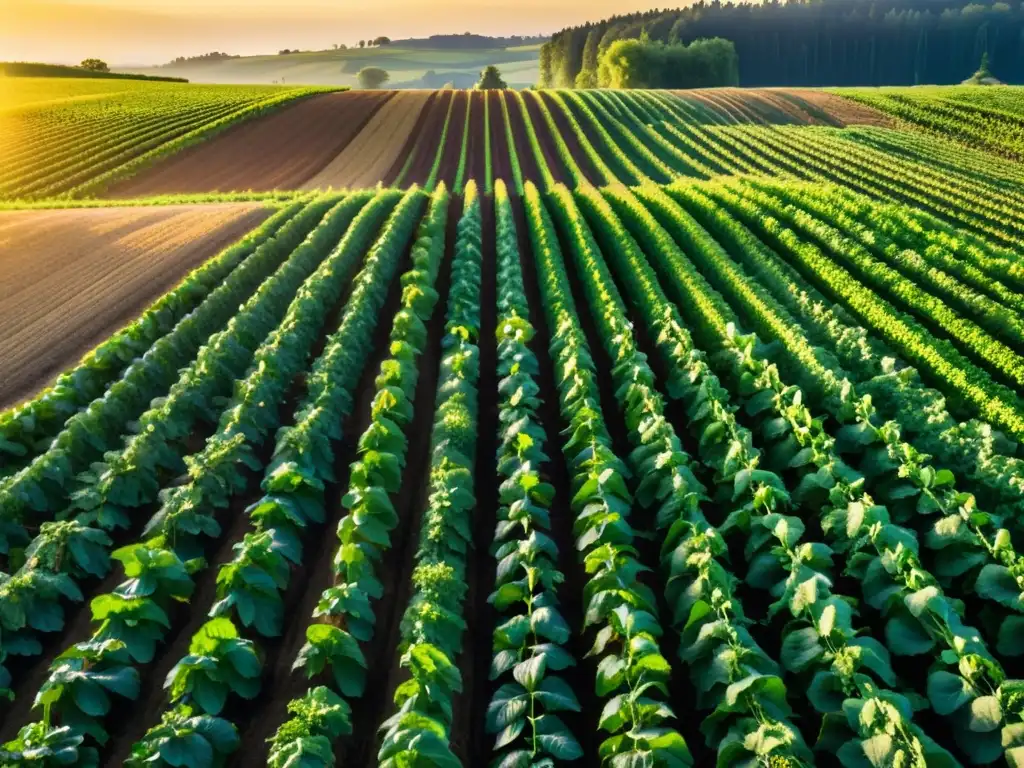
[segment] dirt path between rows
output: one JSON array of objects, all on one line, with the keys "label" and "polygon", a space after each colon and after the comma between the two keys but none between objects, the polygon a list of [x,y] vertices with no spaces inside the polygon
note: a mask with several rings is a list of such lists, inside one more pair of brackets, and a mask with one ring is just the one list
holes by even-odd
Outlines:
[{"label": "dirt path between rows", "polygon": [[268,116],[248,121],[209,140],[174,155],[137,176],[115,185],[106,197],[125,198],[175,193],[190,193],[286,189],[296,189],[326,166],[354,139],[373,116],[393,95],[395,91],[350,91],[313,97],[284,108]]},{"label": "dirt path between rows", "polygon": [[456,91],[453,97],[455,101],[452,107],[449,119],[449,123],[438,176],[438,180],[444,182],[450,190],[461,192],[461,190],[453,190],[454,184],[462,157],[466,114],[469,107],[469,92],[463,91]]},{"label": "dirt path between rows", "polygon": [[140,312],[190,270],[264,220],[273,210],[257,203],[0,212],[0,371],[0,406],[9,406],[34,393]]},{"label": "dirt path between rows", "polygon": [[391,167],[383,175],[382,181],[385,186],[391,186],[404,179],[398,178],[406,168],[407,162],[411,165],[412,161],[411,155],[415,152],[420,143],[424,128],[433,113],[433,105],[441,96],[443,92],[439,91],[433,91],[429,95],[415,122],[411,131],[400,150],[395,157]]},{"label": "dirt path between rows", "polygon": [[508,143],[501,103],[501,94],[496,91],[489,91],[484,93],[488,101],[488,124],[487,129],[490,135],[493,180],[500,179],[504,180],[510,192],[515,192],[515,180],[511,162],[510,149]]},{"label": "dirt path between rows", "polygon": [[424,184],[429,178],[437,153],[450,103],[456,91],[445,90],[440,92],[437,98],[433,100],[429,112],[419,129],[420,139],[414,149],[415,155],[412,160],[405,177],[401,180],[402,186],[407,187],[413,184]]},{"label": "dirt path between rows", "polygon": [[[486,143],[488,139],[488,127],[485,121],[485,105],[487,97],[487,91],[474,91],[469,93],[470,105],[469,126],[467,139],[465,181],[475,180],[480,190],[484,191],[487,181],[486,156]],[[490,135],[492,150],[495,137]]]}]

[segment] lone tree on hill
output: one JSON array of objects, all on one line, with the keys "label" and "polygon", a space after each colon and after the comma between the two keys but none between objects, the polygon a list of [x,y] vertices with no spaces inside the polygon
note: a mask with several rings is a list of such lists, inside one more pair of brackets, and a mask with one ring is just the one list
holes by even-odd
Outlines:
[{"label": "lone tree on hill", "polygon": [[379,67],[371,67],[363,67],[358,73],[357,77],[361,87],[365,89],[376,89],[380,87],[389,80],[389,73],[385,70]]},{"label": "lone tree on hill", "polygon": [[482,90],[499,89],[505,89],[508,87],[503,79],[499,70],[495,65],[488,65],[481,73],[480,81],[476,84],[476,89]]},{"label": "lone tree on hill", "polygon": [[372,45],[381,46],[387,45],[391,44],[391,39],[385,36],[379,36],[372,41]]},{"label": "lone tree on hill", "polygon": [[982,56],[979,69],[968,79],[962,82],[963,85],[1000,85],[1002,84],[992,73],[989,66],[989,55],[986,50]]},{"label": "lone tree on hill", "polygon": [[82,61],[80,67],[87,70],[98,72],[110,72],[108,65],[102,60],[94,58],[90,58]]},{"label": "lone tree on hill", "polygon": [[358,44],[360,49],[365,48],[366,42],[365,40],[360,40]]}]

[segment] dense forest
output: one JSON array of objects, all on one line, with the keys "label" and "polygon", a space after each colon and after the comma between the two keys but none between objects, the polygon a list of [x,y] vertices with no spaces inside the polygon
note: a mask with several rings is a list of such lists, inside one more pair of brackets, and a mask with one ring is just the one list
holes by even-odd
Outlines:
[{"label": "dense forest", "polygon": [[709,3],[702,1],[690,8],[630,14],[559,31],[540,50],[541,86],[568,87],[595,83],[601,54],[616,40],[648,36],[651,41],[686,44],[699,39],[718,37],[733,41],[738,55],[741,86],[901,85],[959,83],[976,71],[982,56],[987,51],[992,73],[1003,82],[1024,82],[1024,3],[955,4],[938,0],[877,0],[834,0],[757,4]]}]

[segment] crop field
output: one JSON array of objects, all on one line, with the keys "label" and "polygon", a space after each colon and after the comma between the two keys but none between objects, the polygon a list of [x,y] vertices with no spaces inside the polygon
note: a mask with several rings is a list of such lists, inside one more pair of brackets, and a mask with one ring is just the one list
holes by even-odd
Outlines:
[{"label": "crop field", "polygon": [[0,78],[0,198],[88,197],[104,191],[114,181],[134,174],[159,159],[207,138],[235,124],[275,110],[292,101],[313,95],[324,89],[304,87],[243,86],[206,86],[142,81],[47,78]]},{"label": "crop field", "polygon": [[[228,178],[231,143],[316,100],[359,118],[325,122],[318,170],[296,143],[303,169],[265,199],[211,205],[238,240],[203,244],[187,276],[45,388],[0,415],[0,695],[0,764],[169,766],[690,766],[1024,766],[1024,557],[1024,326],[1024,170],[998,148],[957,143],[887,107],[879,93],[725,89],[704,91],[534,91],[335,94],[304,101],[161,162],[131,180],[142,186],[223,147]],[[0,266],[30,216],[140,214],[145,208],[0,213]],[[949,99],[1009,113],[1017,90],[991,88],[992,103],[949,89]],[[288,158],[268,153],[259,173],[274,174]],[[169,193],[156,180],[137,194]]]}]

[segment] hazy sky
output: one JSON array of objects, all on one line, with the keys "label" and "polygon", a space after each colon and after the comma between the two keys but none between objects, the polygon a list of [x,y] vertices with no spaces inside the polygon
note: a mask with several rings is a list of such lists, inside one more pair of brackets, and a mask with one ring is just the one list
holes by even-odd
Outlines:
[{"label": "hazy sky", "polygon": [[158,64],[180,55],[192,55],[217,50],[240,54],[276,52],[280,48],[323,48],[335,43],[351,44],[361,38],[385,35],[393,38],[468,31],[496,35],[549,33],[566,25],[602,18],[611,14],[665,6],[650,0],[101,0],[99,0],[0,0],[0,60],[27,60],[74,63],[93,55],[114,64]]}]

